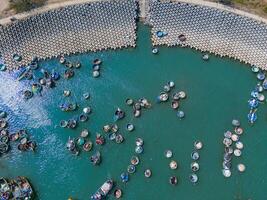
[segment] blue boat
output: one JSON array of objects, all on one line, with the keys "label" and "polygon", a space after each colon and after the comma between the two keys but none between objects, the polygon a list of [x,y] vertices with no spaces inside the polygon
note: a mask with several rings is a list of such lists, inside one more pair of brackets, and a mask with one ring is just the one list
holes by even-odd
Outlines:
[{"label": "blue boat", "polygon": [[248,102],[251,109],[254,109],[258,107],[259,103],[257,99],[253,98],[251,98]]},{"label": "blue boat", "polygon": [[252,124],[257,120],[257,116],[256,111],[258,110],[250,110],[250,113],[248,115],[248,119],[251,124]]}]

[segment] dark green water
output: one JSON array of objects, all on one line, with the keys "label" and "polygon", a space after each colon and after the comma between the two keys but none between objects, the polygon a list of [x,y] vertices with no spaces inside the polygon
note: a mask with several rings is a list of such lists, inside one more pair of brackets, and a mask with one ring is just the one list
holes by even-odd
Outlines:
[{"label": "dark green water", "polygon": [[[33,185],[40,200],[63,200],[71,196],[78,200],[89,199],[90,195],[108,178],[113,178],[123,190],[123,199],[134,200],[166,199],[197,200],[253,199],[259,200],[267,198],[267,176],[266,171],[267,161],[266,157],[267,125],[266,105],[262,105],[257,113],[259,119],[252,128],[247,122],[247,115],[248,109],[247,102],[251,90],[257,83],[255,75],[251,72],[249,67],[236,61],[211,56],[210,62],[203,62],[201,53],[190,49],[161,47],[158,55],[152,55],[151,50],[149,27],[139,26],[137,48],[73,56],[68,59],[81,61],[82,66],[73,79],[58,81],[56,89],[44,90],[42,97],[35,97],[26,102],[19,96],[19,91],[28,85],[26,81],[18,82],[6,73],[1,73],[0,100],[0,106],[9,112],[9,120],[12,131],[25,127],[38,143],[38,149],[36,153],[19,153],[14,146],[11,152],[0,159],[0,176],[13,177],[20,175],[27,176]],[[120,145],[110,142],[101,147],[97,147],[103,154],[103,163],[97,168],[88,161],[93,152],[84,152],[78,157],[72,156],[65,148],[65,144],[69,136],[77,137],[83,128],[88,128],[91,133],[91,139],[95,139],[95,133],[102,131],[102,126],[113,121],[113,112],[118,106],[127,111],[127,117],[118,123],[126,139],[124,143]],[[233,118],[239,118],[245,131],[241,139],[244,144],[243,155],[239,158],[234,158],[233,164],[232,177],[227,179],[223,177],[221,172],[223,155],[223,132],[231,128],[231,122]],[[76,100],[82,107],[90,105],[94,109],[89,121],[80,125],[76,130],[61,129],[58,122],[62,119],[67,119],[82,113],[81,109],[72,113],[64,113],[59,110],[58,105],[63,102],[62,91],[69,88],[73,93],[72,100]],[[188,98],[181,102],[181,109],[185,112],[186,116],[184,120],[179,120],[169,104],[154,104],[156,97],[162,89],[163,85],[170,80],[176,81],[176,91],[183,90],[187,92]],[[141,163],[128,183],[124,184],[119,181],[119,176],[127,167],[134,152],[135,142],[136,137],[141,137],[145,140],[144,152],[141,156]],[[190,166],[191,160],[190,156],[194,140],[200,140],[205,144],[200,153],[200,160],[199,183],[194,186],[189,182],[188,177],[191,171]],[[138,98],[145,97],[154,103],[150,110],[143,112],[142,117],[137,119],[132,117],[131,109],[124,104],[126,97]],[[91,78],[91,61],[98,56],[103,60],[103,65],[100,79]],[[169,161],[164,156],[165,149],[172,149],[174,153],[174,158],[179,164],[178,169],[174,171],[169,169]],[[41,67],[49,69],[55,68],[63,73],[64,67],[56,60],[41,62]],[[175,175],[180,179],[177,186],[170,186],[168,180],[170,175]],[[237,163],[243,163],[247,166],[245,173],[241,174],[235,169]],[[136,126],[136,130],[130,133],[125,130],[125,126],[130,121]],[[147,168],[151,168],[153,175],[149,180],[144,177],[143,171]],[[91,100],[83,100],[82,96],[83,92],[90,92]]]}]

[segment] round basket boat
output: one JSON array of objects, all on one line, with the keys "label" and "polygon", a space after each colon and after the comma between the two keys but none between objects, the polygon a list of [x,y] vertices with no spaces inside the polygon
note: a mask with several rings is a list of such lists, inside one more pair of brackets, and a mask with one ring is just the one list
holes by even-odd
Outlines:
[{"label": "round basket boat", "polygon": [[88,120],[88,116],[85,114],[81,114],[79,117],[79,121],[84,122],[86,122]]},{"label": "round basket boat", "polygon": [[119,144],[123,142],[124,140],[123,136],[120,134],[118,134],[115,138],[116,143]]},{"label": "round basket boat", "polygon": [[7,153],[9,150],[9,145],[5,143],[0,143],[0,153],[3,154]]},{"label": "round basket boat", "polygon": [[190,174],[189,179],[191,183],[197,183],[198,181],[198,176],[195,174]]},{"label": "round basket boat", "polygon": [[92,149],[93,145],[94,144],[90,141],[88,141],[84,143],[83,148],[84,151],[90,151]]},{"label": "round basket boat", "polygon": [[179,182],[178,181],[177,177],[173,176],[171,177],[170,177],[169,182],[171,185],[175,185]]},{"label": "round basket boat", "polygon": [[252,66],[251,70],[253,71],[251,72],[258,73],[260,69],[258,67],[254,66]]},{"label": "round basket boat", "polygon": [[88,129],[83,129],[81,132],[80,136],[84,138],[88,137],[89,133]]},{"label": "round basket boat", "polygon": [[65,120],[61,120],[60,122],[60,126],[63,128],[66,128],[68,124],[69,123]]},{"label": "round basket boat", "polygon": [[179,105],[179,102],[177,101],[172,101],[171,103],[171,107],[174,109],[178,109]]},{"label": "round basket boat", "polygon": [[129,122],[126,126],[126,129],[131,132],[132,131],[134,130],[134,125],[130,123]]},{"label": "round basket boat", "polygon": [[191,154],[191,158],[194,160],[198,160],[200,156],[198,152],[197,151],[193,151]]},{"label": "round basket boat", "polygon": [[131,160],[131,164],[136,166],[137,165],[139,164],[139,158],[136,156],[132,156]]},{"label": "round basket boat", "polygon": [[136,146],[143,146],[144,142],[142,138],[137,138],[136,141]]},{"label": "round basket boat", "polygon": [[168,100],[169,96],[166,92],[161,92],[158,98],[160,100],[158,101],[165,102]]},{"label": "round basket boat", "polygon": [[152,51],[153,54],[157,54],[158,52],[158,48],[153,48]]},{"label": "round basket boat", "polygon": [[135,173],[136,169],[134,165],[130,165],[127,167],[127,171],[130,175],[131,174]]},{"label": "round basket boat", "polygon": [[147,178],[151,177],[152,173],[153,172],[149,169],[146,169],[144,173],[145,177]]},{"label": "round basket boat", "polygon": [[100,65],[93,65],[92,69],[94,70],[92,71],[99,71],[100,69]]},{"label": "round basket boat", "polygon": [[261,72],[260,71],[257,75],[257,79],[262,81],[263,80],[265,79],[265,73]]},{"label": "round basket boat", "polygon": [[3,143],[8,143],[9,141],[9,139],[8,135],[4,135],[0,137],[0,142]]},{"label": "round basket boat", "polygon": [[108,136],[109,140],[112,140],[110,141],[115,140],[116,136],[117,136],[116,133],[110,133]]},{"label": "round basket boat", "polygon": [[125,183],[129,181],[129,177],[128,173],[124,172],[120,175],[121,181]]},{"label": "round basket boat", "polygon": [[178,111],[177,113],[177,117],[181,119],[184,118],[185,114],[183,111]]},{"label": "round basket boat", "polygon": [[23,93],[24,100],[25,98],[26,100],[32,98],[33,97],[33,93],[29,90],[25,90]]},{"label": "round basket boat", "polygon": [[122,196],[122,190],[120,189],[115,189],[114,193],[114,197],[117,199],[121,198]]},{"label": "round basket boat", "polygon": [[136,146],[135,151],[138,155],[139,154],[143,153],[143,147],[141,146]]},{"label": "round basket boat", "polygon": [[171,158],[173,155],[172,151],[170,150],[166,150],[164,154],[166,158]]},{"label": "round basket boat", "polygon": [[127,98],[125,102],[126,102],[126,104],[130,106],[133,105],[134,102],[133,99],[129,98]]}]

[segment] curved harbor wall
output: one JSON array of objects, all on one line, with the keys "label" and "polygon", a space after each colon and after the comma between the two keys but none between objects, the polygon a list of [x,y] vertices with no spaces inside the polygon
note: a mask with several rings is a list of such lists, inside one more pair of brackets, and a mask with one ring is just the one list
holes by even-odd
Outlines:
[{"label": "curved harbor wall", "polygon": [[[136,26],[137,6],[135,0],[120,0],[118,1],[106,1],[87,3],[72,5],[55,9],[49,9],[44,12],[31,15],[25,17],[12,23],[5,23],[0,28],[0,52],[4,61],[7,65],[9,69],[17,68],[22,65],[28,65],[34,56],[40,59],[45,59],[58,56],[62,54],[81,53],[89,51],[96,51],[110,49],[114,49],[126,47],[135,47],[136,35]],[[12,58],[14,54],[18,54],[22,56],[22,61],[18,63],[14,62]]]},{"label": "curved harbor wall", "polygon": [[[232,58],[237,59],[246,63],[257,66],[265,70],[267,69],[267,24],[256,19],[234,13],[228,10],[223,10],[213,7],[181,1],[170,2],[150,1],[147,21],[152,27],[152,41],[153,45],[161,45],[176,46],[174,45],[188,46],[195,49],[216,54],[222,56],[228,56]],[[156,35],[157,31],[163,31],[169,34],[160,38]],[[178,39],[180,34],[186,35],[186,41],[182,42]]]}]

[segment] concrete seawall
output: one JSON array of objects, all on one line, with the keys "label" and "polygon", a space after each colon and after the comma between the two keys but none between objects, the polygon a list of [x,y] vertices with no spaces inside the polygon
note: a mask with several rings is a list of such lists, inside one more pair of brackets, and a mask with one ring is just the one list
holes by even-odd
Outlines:
[{"label": "concrete seawall", "polygon": [[[150,1],[150,12],[148,22],[152,27],[152,39],[153,45],[164,45],[173,46],[177,45],[186,46],[199,50],[213,53],[217,55],[230,57],[252,65],[255,65],[263,69],[267,70],[267,25],[261,17],[257,20],[244,15],[240,15],[226,10],[219,9],[213,6],[201,5],[187,2],[196,2],[192,0],[188,1],[181,0],[183,1],[167,2]],[[163,31],[169,34],[161,38],[156,35],[157,31]],[[186,41],[182,42],[178,39],[181,34],[185,35]]]}]

